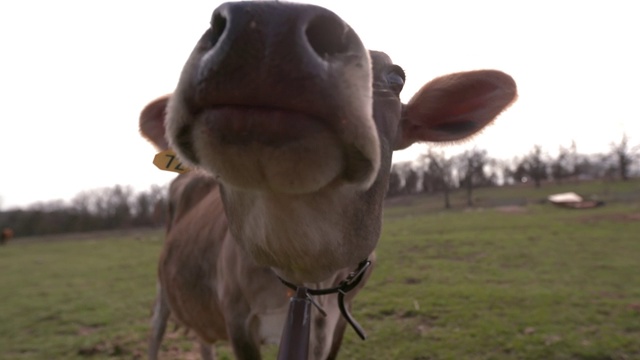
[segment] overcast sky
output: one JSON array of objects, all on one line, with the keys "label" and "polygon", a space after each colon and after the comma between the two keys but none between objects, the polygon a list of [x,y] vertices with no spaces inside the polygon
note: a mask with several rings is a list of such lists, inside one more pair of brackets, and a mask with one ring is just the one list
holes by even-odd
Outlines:
[{"label": "overcast sky", "polygon": [[[157,170],[151,162],[155,149],[138,135],[137,123],[139,113],[149,100],[173,90],[181,69],[195,43],[207,27],[217,1],[91,1],[0,1],[0,153],[3,161],[0,170],[0,205],[2,209],[55,199],[69,199],[82,190],[123,184],[142,191],[152,184],[166,184],[175,175]],[[611,142],[620,140],[624,131],[630,135],[632,144],[640,143],[640,50],[640,23],[635,1],[445,1],[431,2],[401,1],[308,1],[327,7],[342,16],[359,34],[367,48],[386,51],[408,73],[403,98],[405,102],[426,81],[446,73],[491,67],[512,74],[519,86],[520,99],[487,130],[471,142],[453,148],[454,152],[473,146],[489,150],[490,157],[507,158],[524,154],[538,143],[551,152],[575,139],[579,152],[606,152]],[[398,153],[395,160],[407,160],[424,150],[424,146]]]}]

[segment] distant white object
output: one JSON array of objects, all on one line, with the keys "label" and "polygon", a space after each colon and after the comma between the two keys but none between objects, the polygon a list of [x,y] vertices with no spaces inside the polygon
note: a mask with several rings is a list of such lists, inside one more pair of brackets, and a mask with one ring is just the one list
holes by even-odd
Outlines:
[{"label": "distant white object", "polygon": [[573,192],[568,192],[564,193],[561,193],[548,196],[548,200],[553,203],[578,203],[584,201],[584,199],[579,195]]},{"label": "distant white object", "polygon": [[604,201],[588,200],[584,200],[583,197],[573,192],[567,192],[565,193],[561,193],[548,196],[548,201],[558,206],[566,208],[577,209],[587,209],[599,207],[604,205]]}]

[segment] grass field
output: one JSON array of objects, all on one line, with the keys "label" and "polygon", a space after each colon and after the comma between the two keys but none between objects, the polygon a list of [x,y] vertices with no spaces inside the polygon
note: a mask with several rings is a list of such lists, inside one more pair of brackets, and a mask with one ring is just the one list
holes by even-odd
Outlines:
[{"label": "grass field", "polygon": [[[525,188],[486,189],[475,192],[478,204],[502,206],[441,211],[441,197],[427,196],[389,201],[384,230],[378,250],[378,263],[370,281],[355,301],[353,313],[370,336],[363,343],[349,328],[341,352],[341,359],[534,359],[623,360],[640,359],[640,200],[640,181],[627,184],[599,183],[547,187],[540,190]],[[0,249],[0,359],[144,359],[150,311],[154,296],[156,263],[162,242],[161,230],[129,234],[99,234],[42,239],[20,239]],[[555,208],[537,201],[552,192],[569,190],[611,201],[601,208],[580,211]],[[163,347],[166,359],[197,359],[192,337],[180,331],[170,333]],[[230,359],[227,345],[219,345],[220,359]],[[456,194],[454,203],[463,203],[463,194]],[[270,348],[266,358],[275,358],[275,349]]]}]

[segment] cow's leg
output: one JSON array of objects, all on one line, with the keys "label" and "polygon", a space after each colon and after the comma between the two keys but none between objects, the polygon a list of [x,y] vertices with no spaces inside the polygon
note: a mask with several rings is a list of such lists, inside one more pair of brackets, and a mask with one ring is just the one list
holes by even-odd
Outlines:
[{"label": "cow's leg", "polygon": [[247,325],[247,318],[246,313],[244,315],[236,316],[230,316],[227,326],[228,326],[230,341],[235,355],[238,360],[258,360],[262,359],[260,351],[260,344],[257,340],[255,335],[251,332]]},{"label": "cow's leg", "polygon": [[340,316],[336,325],[333,335],[330,352],[327,357],[327,360],[333,360],[337,359],[337,356],[340,349],[344,334],[347,324],[346,320]]},{"label": "cow's leg", "polygon": [[232,286],[228,286],[224,291],[225,295],[222,301],[225,314],[227,330],[230,342],[237,360],[261,360],[260,345],[259,336],[256,329],[256,322],[249,319],[251,311],[250,306],[243,297],[240,288]]},{"label": "cow's leg", "polygon": [[202,360],[215,360],[216,357],[213,350],[212,345],[202,341],[200,341],[200,352]]},{"label": "cow's leg", "polygon": [[167,302],[166,295],[162,289],[161,285],[158,282],[157,289],[157,294],[151,322],[152,327],[148,352],[148,356],[149,360],[158,360],[158,352],[163,338],[170,313],[169,305]]}]

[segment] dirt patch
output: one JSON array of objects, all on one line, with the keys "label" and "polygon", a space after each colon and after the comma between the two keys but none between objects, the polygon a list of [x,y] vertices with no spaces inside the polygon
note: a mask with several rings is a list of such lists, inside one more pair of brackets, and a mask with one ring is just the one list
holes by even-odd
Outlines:
[{"label": "dirt patch", "polygon": [[[159,353],[159,359],[165,359],[196,360],[201,360],[200,344],[194,332],[174,324],[169,326],[160,346]],[[229,342],[223,341],[213,346],[214,358],[221,359],[228,359],[234,357],[229,357],[233,352]],[[147,338],[136,347],[135,354],[146,354],[149,344]],[[145,355],[138,357],[134,357],[135,360],[147,359]]]},{"label": "dirt patch", "polygon": [[393,207],[397,207],[413,205],[414,202],[416,198],[416,196],[410,195],[402,195],[400,196],[396,196],[389,198],[385,198],[384,203],[385,206]]},{"label": "dirt patch", "polygon": [[410,277],[406,278],[404,280],[405,285],[406,284],[411,284],[409,285],[419,284],[421,283],[421,279]]},{"label": "dirt patch", "polygon": [[594,214],[577,218],[582,223],[611,222],[627,223],[632,222],[640,222],[640,213],[616,213],[612,214]]},{"label": "dirt patch", "polygon": [[499,212],[508,213],[525,213],[528,211],[527,210],[525,206],[511,205],[508,206],[501,206],[495,207],[495,210]]},{"label": "dirt patch", "polygon": [[194,345],[190,350],[182,348],[178,346],[171,346],[161,351],[160,358],[172,359],[191,360],[200,360],[201,358],[199,349],[198,345]]},{"label": "dirt patch", "polygon": [[86,336],[90,335],[94,333],[102,328],[102,326],[92,326],[80,325],[77,332],[79,336]]},{"label": "dirt patch", "polygon": [[123,345],[116,342],[103,342],[93,345],[80,348],[77,352],[78,355],[84,357],[91,357],[103,354],[107,355],[111,357],[117,357],[127,355],[134,355],[133,358],[136,359],[142,354],[131,354]]},{"label": "dirt patch", "polygon": [[161,241],[163,238],[163,234],[164,230],[160,228],[136,228],[132,229],[110,230],[77,233],[57,234],[51,235],[33,236],[14,238],[12,241],[12,245],[22,245],[47,242],[68,241],[92,241],[111,240],[115,238],[132,238],[139,241]]}]

